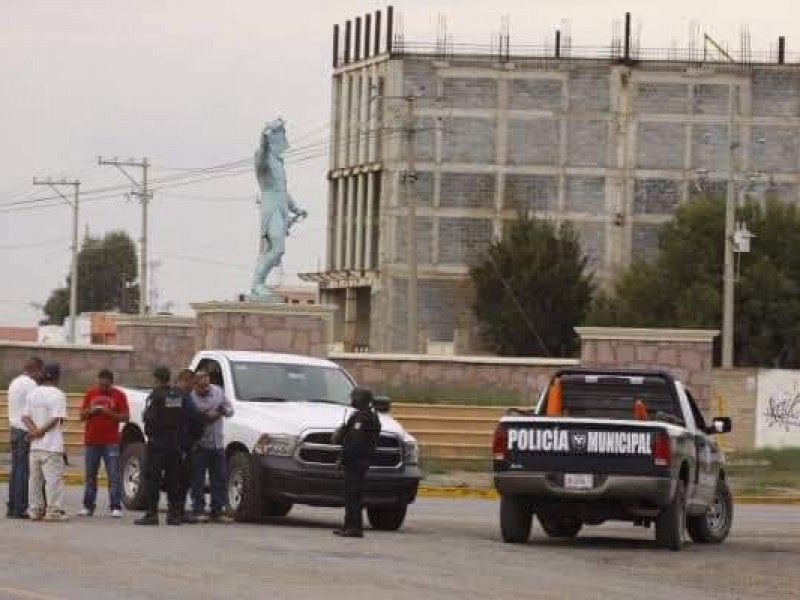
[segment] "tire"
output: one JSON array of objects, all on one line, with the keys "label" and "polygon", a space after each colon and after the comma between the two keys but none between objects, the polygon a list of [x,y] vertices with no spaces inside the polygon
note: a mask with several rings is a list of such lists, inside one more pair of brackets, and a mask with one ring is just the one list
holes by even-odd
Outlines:
[{"label": "tire", "polygon": [[119,470],[121,485],[122,501],[126,509],[138,511],[146,508],[145,463],[146,451],[145,444],[141,442],[133,442],[126,445],[119,460]]},{"label": "tire", "polygon": [[261,516],[261,503],[260,492],[251,463],[249,455],[245,452],[236,452],[228,462],[228,471],[226,479],[227,497],[227,512],[238,522],[254,522],[259,520]]},{"label": "tire", "polygon": [[500,504],[500,525],[502,538],[505,543],[523,543],[527,542],[530,536],[533,512],[530,504],[526,502],[513,497],[502,496]]},{"label": "tire", "polygon": [[671,503],[663,509],[656,519],[655,530],[656,541],[660,547],[674,551],[678,551],[682,549],[683,543],[683,532],[686,526],[686,502],[685,485],[683,481],[679,480],[677,484],[675,494]]},{"label": "tire", "polygon": [[290,502],[285,502],[271,499],[267,499],[262,502],[261,517],[284,517],[288,515],[294,505]]},{"label": "tire", "polygon": [[582,528],[583,524],[580,520],[574,517],[559,517],[549,518],[538,515],[538,520],[542,528],[549,537],[554,538],[563,538],[570,539],[576,537]]},{"label": "tire", "polygon": [[699,543],[715,544],[723,542],[728,536],[733,522],[733,499],[730,489],[726,480],[718,480],[713,503],[705,514],[687,517],[687,529],[692,540]]},{"label": "tire", "polygon": [[407,505],[400,506],[380,507],[371,507],[367,508],[367,514],[369,522],[373,529],[384,531],[396,531],[401,527],[405,519],[407,512]]}]

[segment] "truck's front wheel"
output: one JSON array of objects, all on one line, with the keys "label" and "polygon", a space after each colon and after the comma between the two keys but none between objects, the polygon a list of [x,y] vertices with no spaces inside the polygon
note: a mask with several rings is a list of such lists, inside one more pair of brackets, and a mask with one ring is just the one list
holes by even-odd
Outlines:
[{"label": "truck's front wheel", "polygon": [[146,453],[145,444],[140,442],[133,442],[126,445],[119,460],[119,471],[121,479],[122,499],[124,506],[129,510],[144,510],[146,506],[145,463],[145,457]]},{"label": "truck's front wheel", "polygon": [[248,454],[244,452],[235,452],[228,462],[227,487],[228,504],[227,509],[236,521],[245,522],[257,521],[261,515],[261,504],[260,491],[256,483],[255,474]]},{"label": "truck's front wheel", "polygon": [[401,527],[406,517],[407,509],[405,504],[400,506],[378,507],[371,507],[367,508],[367,514],[371,527],[377,530],[388,531],[396,531]]},{"label": "truck's front wheel", "polygon": [[717,485],[716,492],[712,503],[708,510],[702,515],[687,517],[687,529],[692,540],[699,543],[720,543],[727,538],[732,525],[733,515],[733,499],[727,481],[721,479]]},{"label": "truck's front wheel", "polygon": [[523,500],[512,497],[502,496],[500,504],[500,519],[501,533],[503,541],[507,543],[523,543],[528,541],[531,529],[533,512],[530,504]]},{"label": "truck's front wheel", "polygon": [[663,509],[656,519],[655,530],[656,540],[660,547],[675,551],[681,550],[683,543],[683,532],[686,526],[686,508],[685,485],[683,481],[678,480],[675,494],[671,503]]},{"label": "truck's front wheel", "polygon": [[583,524],[579,519],[572,517],[549,517],[538,514],[538,520],[542,528],[549,537],[556,538],[573,538],[579,534]]}]

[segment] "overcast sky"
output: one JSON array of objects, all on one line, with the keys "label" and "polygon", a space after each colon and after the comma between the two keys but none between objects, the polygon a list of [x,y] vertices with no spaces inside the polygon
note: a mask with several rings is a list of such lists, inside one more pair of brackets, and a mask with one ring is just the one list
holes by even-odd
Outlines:
[{"label": "overcast sky", "polygon": [[[251,157],[263,123],[280,115],[288,122],[289,141],[304,149],[288,161],[289,191],[311,215],[290,237],[282,283],[295,283],[294,274],[324,267],[326,184],[331,25],[386,5],[372,0],[230,0],[226,1],[186,0],[113,2],[108,0],[0,0],[0,308],[0,324],[34,325],[40,314],[30,303],[45,301],[52,287],[62,285],[70,263],[71,212],[66,205],[9,204],[51,195],[47,189],[31,187],[32,176],[80,178],[84,190],[125,183],[123,176],[111,167],[96,166],[97,155],[151,158],[153,179],[187,175],[182,169],[202,168]],[[749,25],[754,50],[768,49],[781,34],[786,35],[790,54],[800,43],[792,34],[800,24],[800,11],[792,1],[732,2],[561,0],[555,3],[526,0],[396,0],[408,40],[434,41],[437,13],[447,14],[453,41],[487,43],[507,14],[511,21],[512,43],[541,44],[564,19],[569,20],[574,45],[608,45],[614,21],[631,9],[641,30],[643,48],[684,45],[692,21],[719,39],[737,47],[742,24]],[[258,240],[257,186],[249,169],[239,175],[156,191],[151,210],[151,255],[160,262],[153,279],[162,303],[173,302],[172,311],[190,314],[190,302],[233,298],[248,289]],[[81,231],[88,227],[94,235],[122,227],[137,240],[140,234],[140,206],[118,194],[110,198],[88,200],[82,206]]]}]

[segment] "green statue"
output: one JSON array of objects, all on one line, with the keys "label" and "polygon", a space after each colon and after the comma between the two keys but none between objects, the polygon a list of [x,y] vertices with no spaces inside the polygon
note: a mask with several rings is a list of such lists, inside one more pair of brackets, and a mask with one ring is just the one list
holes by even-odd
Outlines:
[{"label": "green statue", "polygon": [[288,192],[284,162],[284,155],[289,146],[286,136],[284,120],[278,119],[264,126],[255,156],[256,177],[260,188],[260,204],[261,216],[260,233],[262,240],[261,249],[255,268],[251,291],[251,299],[264,302],[281,302],[267,287],[266,281],[271,271],[280,264],[285,251],[285,243],[291,228],[297,221],[306,217],[308,212],[298,207]]}]

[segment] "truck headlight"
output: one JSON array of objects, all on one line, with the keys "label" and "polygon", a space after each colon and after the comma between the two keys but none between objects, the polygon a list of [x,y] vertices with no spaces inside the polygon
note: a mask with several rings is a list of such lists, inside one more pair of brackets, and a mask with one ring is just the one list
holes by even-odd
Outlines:
[{"label": "truck headlight", "polygon": [[413,441],[405,441],[403,445],[404,457],[404,463],[408,465],[414,465],[418,464],[419,456],[419,450],[417,442]]},{"label": "truck headlight", "polygon": [[263,434],[255,444],[253,451],[256,454],[264,456],[280,456],[285,457],[293,454],[296,443],[296,436],[277,434]]}]

